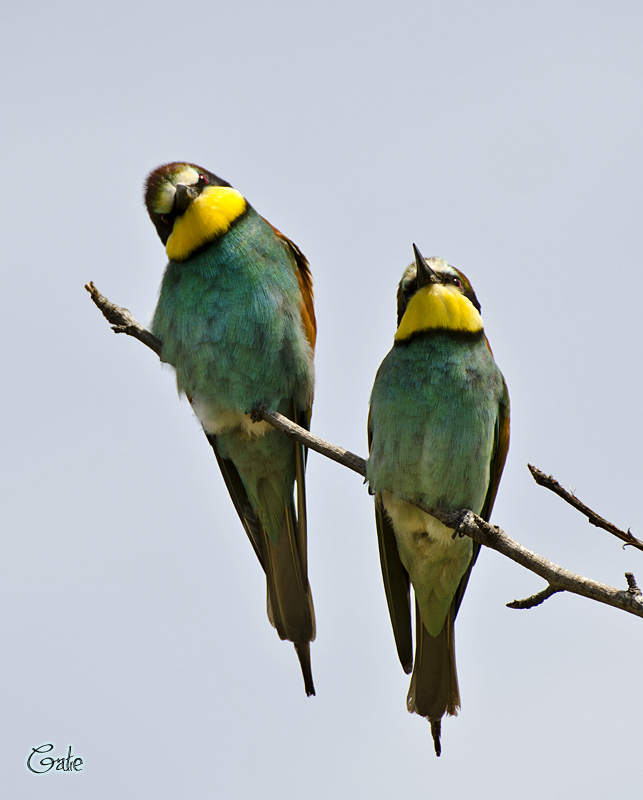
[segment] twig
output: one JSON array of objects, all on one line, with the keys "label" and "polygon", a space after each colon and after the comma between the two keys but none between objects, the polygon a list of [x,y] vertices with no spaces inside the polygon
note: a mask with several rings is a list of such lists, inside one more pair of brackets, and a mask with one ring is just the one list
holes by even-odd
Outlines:
[{"label": "twig", "polygon": [[107,320],[112,326],[112,330],[116,333],[123,333],[136,338],[160,356],[162,348],[161,341],[134,319],[129,310],[112,303],[99,292],[92,281],[84,286],[90,294],[93,301]]},{"label": "twig", "polygon": [[255,412],[257,417],[266,421],[292,438],[300,442],[309,448],[337,462],[366,478],[366,461],[358,455],[330,443],[311,433],[277,412],[259,409]]},{"label": "twig", "polygon": [[632,594],[637,596],[641,596],[643,594],[638,586],[634,575],[630,572],[626,572],[625,577],[628,584],[628,591]]},{"label": "twig", "polygon": [[[643,596],[632,574],[627,572],[628,590],[621,591],[575,574],[543,558],[519,544],[498,527],[490,524],[469,510],[449,511],[415,504],[422,510],[430,514],[460,535],[466,535],[481,544],[498,552],[545,579],[549,587],[528,599],[510,604],[511,608],[527,608],[535,606],[557,592],[568,591],[643,617]],[[255,421],[262,419],[294,439],[365,477],[366,473],[366,461],[360,457],[325,441],[307,431],[277,412],[257,408],[252,415]],[[96,288],[92,282],[85,287],[98,307],[117,333],[125,333],[136,338],[159,355],[163,344],[134,319],[128,310],[112,304]],[[535,469],[530,466],[533,475]]]},{"label": "twig", "polygon": [[523,600],[517,600],[506,604],[508,608],[515,609],[529,609],[541,604],[550,597],[559,592],[564,591],[561,589],[555,588],[550,585],[547,588]]},{"label": "twig", "polygon": [[608,585],[602,584],[574,573],[558,565],[527,549],[507,535],[502,529],[485,521],[470,511],[445,511],[441,509],[430,508],[417,504],[421,509],[435,517],[448,527],[453,529],[459,534],[467,535],[484,546],[491,548],[545,579],[551,589],[574,593],[643,617],[643,596],[636,595],[627,590],[621,591]]},{"label": "twig", "polygon": [[533,465],[528,464],[528,468],[537,484],[546,488],[559,496],[582,514],[586,516],[591,524],[609,532],[630,546],[643,550],[643,543],[631,534],[630,530],[623,531],[599,515],[579,500],[571,493],[564,489],[552,475],[547,475]]}]

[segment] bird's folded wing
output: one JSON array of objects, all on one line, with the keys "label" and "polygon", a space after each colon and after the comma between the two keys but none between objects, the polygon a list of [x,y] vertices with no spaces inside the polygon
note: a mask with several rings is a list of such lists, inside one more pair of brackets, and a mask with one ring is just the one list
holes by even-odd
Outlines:
[{"label": "bird's folded wing", "polygon": [[314,353],[316,338],[316,321],[314,308],[313,285],[309,262],[298,246],[265,219],[263,220],[272,228],[276,235],[284,244],[293,258],[301,294],[301,317],[306,336]]},{"label": "bird's folded wing", "polygon": [[409,675],[413,666],[413,652],[410,589],[410,581],[409,576],[400,559],[395,534],[391,523],[384,510],[381,495],[377,494],[375,500],[376,523],[381,566],[386,596],[398,654],[401,663],[405,672]]},{"label": "bird's folded wing", "polygon": [[[490,467],[490,477],[488,491],[480,515],[484,520],[489,521],[508,451],[510,432],[510,405],[507,387],[503,377],[503,394],[499,407],[498,416],[496,420],[494,442]],[[470,574],[479,554],[481,546],[474,541],[472,558],[469,566],[462,578],[455,595],[453,604],[454,618],[457,614],[469,580]]]},{"label": "bird's folded wing", "polygon": [[213,449],[226,485],[237,512],[254,550],[265,572],[266,569],[262,549],[262,539],[259,522],[249,500],[246,490],[235,466],[231,460],[223,458],[219,453],[215,435],[205,433],[207,438]]}]

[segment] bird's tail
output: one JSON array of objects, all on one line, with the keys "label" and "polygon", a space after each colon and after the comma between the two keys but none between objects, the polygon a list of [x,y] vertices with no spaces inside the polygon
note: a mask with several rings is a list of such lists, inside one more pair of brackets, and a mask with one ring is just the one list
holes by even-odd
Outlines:
[{"label": "bird's tail", "polygon": [[267,581],[267,598],[268,616],[281,638],[293,642],[300,662],[307,695],[315,695],[310,658],[310,643],[315,637],[315,618],[311,592],[305,567],[305,554],[300,554],[297,520],[293,503],[285,509],[281,533],[276,543],[263,530],[263,561],[265,566]]},{"label": "bird's tail", "polygon": [[315,691],[312,674],[310,652],[310,641],[303,641],[301,642],[295,642],[294,645],[296,651],[299,659],[305,685],[305,689],[307,696],[315,696]]},{"label": "bird's tail", "polygon": [[[294,470],[297,489],[297,512],[292,498],[294,489],[287,476],[287,470],[252,479],[252,464],[244,463],[246,479],[242,479],[239,469],[232,460],[221,455],[218,437],[205,433],[214,451],[227,487],[254,550],[266,574],[269,618],[281,638],[292,641],[299,657],[307,695],[315,695],[310,662],[310,642],[315,638],[315,618],[307,571],[307,533],[305,491],[305,453],[300,445],[291,446],[285,438],[286,460],[294,455]],[[231,442],[226,441],[226,447],[230,448]],[[281,437],[281,433],[275,432],[275,437]]]},{"label": "bird's tail", "polygon": [[419,610],[416,605],[416,651],[413,672],[407,702],[408,711],[426,717],[430,721],[436,755],[441,753],[440,735],[441,729],[441,719],[445,714],[456,715],[460,705],[460,700],[455,657],[454,622],[453,607],[450,611],[441,632],[435,637],[430,635],[421,621]]}]

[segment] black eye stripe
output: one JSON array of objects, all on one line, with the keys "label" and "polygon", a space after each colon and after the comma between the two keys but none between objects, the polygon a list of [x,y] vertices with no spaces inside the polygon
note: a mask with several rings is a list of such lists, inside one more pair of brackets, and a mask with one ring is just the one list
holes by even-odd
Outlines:
[{"label": "black eye stripe", "polygon": [[437,272],[441,282],[444,285],[454,285],[459,288],[462,288],[462,283],[459,277],[446,272]]}]

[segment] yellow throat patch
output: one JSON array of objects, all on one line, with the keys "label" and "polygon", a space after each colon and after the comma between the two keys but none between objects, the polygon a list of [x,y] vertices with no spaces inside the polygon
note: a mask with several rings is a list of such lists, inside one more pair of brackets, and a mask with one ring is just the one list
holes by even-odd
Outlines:
[{"label": "yellow throat patch", "polygon": [[230,187],[208,186],[201,193],[190,205],[184,213],[175,220],[172,232],[166,244],[166,252],[169,259],[176,261],[186,260],[196,249],[224,234],[232,224],[246,209],[246,200],[238,191]]},{"label": "yellow throat patch", "polygon": [[421,288],[410,300],[394,338],[396,342],[403,341],[419,333],[430,330],[445,330],[474,333],[483,330],[483,322],[480,314],[470,301],[454,286],[431,284]]}]

